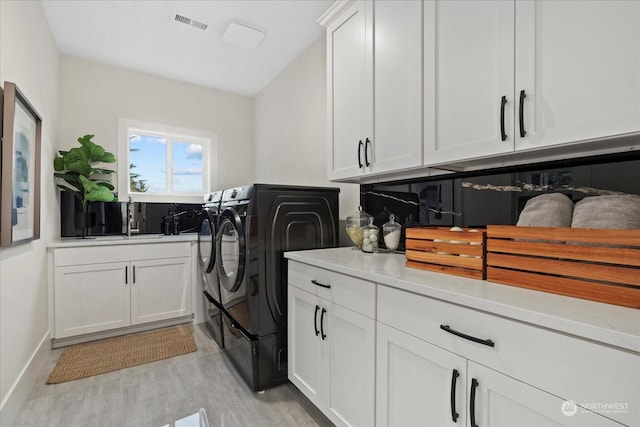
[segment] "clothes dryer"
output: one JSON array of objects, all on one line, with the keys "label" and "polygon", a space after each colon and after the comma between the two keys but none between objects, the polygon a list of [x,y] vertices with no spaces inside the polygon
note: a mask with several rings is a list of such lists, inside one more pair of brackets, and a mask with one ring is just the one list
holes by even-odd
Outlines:
[{"label": "clothes dryer", "polygon": [[205,195],[198,233],[198,258],[202,279],[203,288],[202,293],[207,310],[205,323],[207,328],[220,347],[223,348],[224,344],[222,330],[222,309],[220,288],[217,274],[216,263],[216,246],[215,242],[218,226],[218,218],[222,191],[217,191]]},{"label": "clothes dryer", "polygon": [[334,247],[338,245],[338,199],[339,189],[261,184],[254,184],[224,191],[220,208],[216,255],[223,310],[223,334],[226,354],[248,384],[257,392],[287,381],[287,263],[282,254],[287,251]]}]

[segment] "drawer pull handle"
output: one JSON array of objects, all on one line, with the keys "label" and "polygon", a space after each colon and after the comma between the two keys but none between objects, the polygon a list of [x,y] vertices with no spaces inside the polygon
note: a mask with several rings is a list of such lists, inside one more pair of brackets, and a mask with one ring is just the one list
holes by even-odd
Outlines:
[{"label": "drawer pull handle", "polygon": [[314,327],[315,335],[317,336],[319,335],[319,331],[317,325],[317,315],[320,308],[317,304],[315,307],[314,320]]},{"label": "drawer pull handle", "polygon": [[525,99],[527,95],[526,96],[525,90],[521,90],[520,94],[519,103],[519,121],[520,133],[520,137],[523,138],[526,136],[526,132],[524,126],[524,99]]},{"label": "drawer pull handle", "polygon": [[318,286],[329,289],[332,286],[325,284],[321,283],[315,280],[311,280],[311,283],[317,286]]},{"label": "drawer pull handle", "polygon": [[507,135],[505,131],[505,107],[507,103],[507,99],[506,96],[502,96],[501,99],[500,118],[501,140],[502,141],[506,141],[507,137]]},{"label": "drawer pull handle", "polygon": [[128,286],[128,266],[125,266],[125,288],[126,286],[127,284]]},{"label": "drawer pull handle", "polygon": [[325,340],[326,336],[326,335],[324,332],[323,324],[324,314],[326,313],[326,309],[324,308],[322,308],[321,315],[320,324],[321,332],[321,336],[322,340]]},{"label": "drawer pull handle", "polygon": [[471,385],[470,398],[470,416],[471,426],[474,427],[478,427],[477,423],[476,425],[475,406],[476,390],[479,384],[477,380],[473,377]]},{"label": "drawer pull handle", "polygon": [[452,334],[471,341],[485,345],[490,347],[494,347],[495,343],[489,339],[482,339],[465,334],[461,332],[456,331],[452,329],[447,325],[440,325],[440,329]]},{"label": "drawer pull handle", "polygon": [[359,168],[363,168],[363,166],[361,158],[361,153],[363,146],[363,142],[360,140],[358,144],[358,162]]},{"label": "drawer pull handle", "polygon": [[365,159],[365,166],[369,167],[372,164],[369,162],[368,155],[368,148],[371,143],[370,139],[366,137],[364,149]]},{"label": "drawer pull handle", "polygon": [[456,389],[457,379],[459,376],[458,370],[454,369],[452,373],[451,388],[451,394],[450,398],[451,412],[452,422],[456,423],[459,416],[456,410]]}]

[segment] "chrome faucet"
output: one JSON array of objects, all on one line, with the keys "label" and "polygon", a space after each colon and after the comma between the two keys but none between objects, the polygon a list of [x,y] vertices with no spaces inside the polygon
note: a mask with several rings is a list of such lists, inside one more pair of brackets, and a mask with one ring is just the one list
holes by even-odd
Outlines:
[{"label": "chrome faucet", "polygon": [[135,227],[135,204],[129,195],[127,206],[127,237],[131,237],[132,233],[137,234],[140,230]]}]

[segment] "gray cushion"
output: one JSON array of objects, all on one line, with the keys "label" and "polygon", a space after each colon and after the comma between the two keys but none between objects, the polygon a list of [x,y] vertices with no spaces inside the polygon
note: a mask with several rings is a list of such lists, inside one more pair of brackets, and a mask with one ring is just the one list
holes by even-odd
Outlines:
[{"label": "gray cushion", "polygon": [[627,229],[640,229],[640,196],[632,195],[605,195],[601,196],[587,197],[576,203],[573,214],[572,227],[577,228]]},{"label": "gray cushion", "polygon": [[547,193],[529,199],[519,217],[516,226],[522,226],[545,227],[571,227],[573,214],[574,205],[571,199],[566,195],[559,193]]}]

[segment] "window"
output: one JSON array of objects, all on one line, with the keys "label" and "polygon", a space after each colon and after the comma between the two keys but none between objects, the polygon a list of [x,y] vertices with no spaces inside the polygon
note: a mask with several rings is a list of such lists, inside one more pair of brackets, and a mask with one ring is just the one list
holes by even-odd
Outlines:
[{"label": "window", "polygon": [[182,202],[200,203],[204,193],[209,192],[212,184],[211,173],[216,157],[216,135],[202,131],[174,128],[163,125],[125,120],[119,120],[119,146],[118,189],[121,201],[130,196],[133,201]]}]

